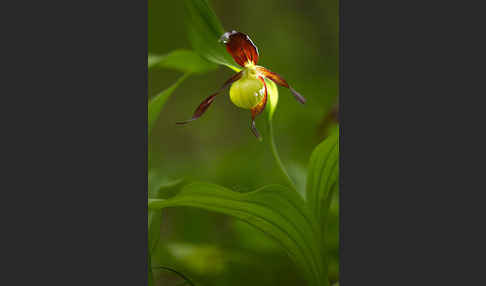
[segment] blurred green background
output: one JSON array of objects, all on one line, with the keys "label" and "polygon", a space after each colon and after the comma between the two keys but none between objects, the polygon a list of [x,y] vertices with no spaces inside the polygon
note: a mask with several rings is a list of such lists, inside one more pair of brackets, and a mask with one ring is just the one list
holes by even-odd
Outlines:
[{"label": "blurred green background", "polygon": [[[338,0],[278,0],[246,1],[209,0],[210,4],[226,30],[237,30],[248,34],[258,48],[260,55],[259,64],[280,74],[308,100],[304,106],[298,103],[287,89],[279,87],[279,102],[274,118],[275,139],[282,160],[300,190],[304,190],[307,164],[312,150],[326,135],[331,126],[324,123],[337,102],[338,86]],[[190,76],[170,97],[153,129],[149,142],[149,174],[151,186],[181,178],[216,183],[240,192],[247,192],[267,184],[282,183],[266,141],[266,127],[264,116],[257,119],[257,127],[263,135],[264,142],[257,141],[249,129],[250,112],[236,107],[229,100],[228,91],[219,97],[200,119],[186,126],[176,126],[175,121],[188,119],[199,103],[222,85],[234,72],[225,66],[205,74]],[[281,248],[259,232],[243,223],[225,216],[190,208],[176,208],[163,211],[161,239],[152,266],[162,265],[178,269],[200,285],[304,285],[300,274]],[[166,54],[176,49],[191,49],[186,33],[184,8],[182,1],[148,0],[148,52],[155,54]],[[331,255],[330,275],[332,280],[338,280],[338,205],[336,200],[331,207],[330,237]],[[156,69],[149,73],[149,98],[175,82],[183,74],[175,71]],[[182,280],[168,271],[157,271],[159,285],[178,285]]]}]

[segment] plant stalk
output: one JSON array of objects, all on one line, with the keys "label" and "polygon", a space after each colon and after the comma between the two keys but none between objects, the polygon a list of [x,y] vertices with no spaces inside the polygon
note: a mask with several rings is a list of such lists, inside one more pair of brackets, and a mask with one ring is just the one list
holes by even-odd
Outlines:
[{"label": "plant stalk", "polygon": [[292,189],[297,190],[296,186],[290,177],[286,169],[279,156],[275,142],[274,137],[273,125],[272,120],[268,120],[269,130],[269,135],[270,139],[269,141],[270,147],[272,151],[272,154],[283,178],[288,186],[290,186]]}]

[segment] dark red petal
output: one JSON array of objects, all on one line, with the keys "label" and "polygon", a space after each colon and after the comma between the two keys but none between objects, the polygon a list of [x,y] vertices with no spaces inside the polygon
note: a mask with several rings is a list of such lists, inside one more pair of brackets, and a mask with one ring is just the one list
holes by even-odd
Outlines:
[{"label": "dark red petal", "polygon": [[235,61],[242,67],[249,63],[257,64],[259,55],[258,50],[251,40],[246,34],[239,32],[233,30],[232,32],[227,32],[222,35],[221,40],[226,46],[227,51],[231,54]]},{"label": "dark red petal", "polygon": [[254,119],[252,119],[251,124],[251,130],[252,132],[259,141],[262,141],[262,137],[261,136],[256,128]]},{"label": "dark red petal", "polygon": [[252,117],[251,125],[251,129],[254,135],[260,140],[262,140],[262,139],[255,125],[255,118],[263,112],[266,106],[268,96],[267,95],[267,87],[263,78],[264,77],[259,77],[259,79],[263,82],[264,86],[265,92],[264,98],[254,107],[251,109]]},{"label": "dark red petal", "polygon": [[193,115],[191,119],[184,121],[175,122],[177,123],[175,124],[183,125],[195,120],[201,116],[207,109],[212,103],[214,101],[214,97],[219,94],[217,93],[215,93],[207,98],[198,106]]},{"label": "dark red petal", "polygon": [[297,100],[303,104],[306,102],[306,99],[291,87],[289,85],[281,76],[263,67],[259,66],[257,67],[256,67],[259,73],[263,75],[264,77],[268,78],[273,81],[277,84],[284,87],[289,88],[292,93]]},{"label": "dark red petal", "polygon": [[259,78],[262,82],[264,86],[265,93],[263,98],[262,99],[256,106],[251,109],[252,115],[254,117],[255,117],[262,113],[265,108],[267,101],[267,87],[263,77],[259,77]]},{"label": "dark red petal", "polygon": [[243,72],[239,72],[234,75],[224,83],[220,89],[218,91],[207,98],[198,106],[193,115],[191,119],[184,121],[175,122],[177,123],[175,124],[183,125],[195,120],[201,116],[202,116],[209,106],[213,103],[215,96],[216,96],[228,86],[232,83],[241,78]]}]

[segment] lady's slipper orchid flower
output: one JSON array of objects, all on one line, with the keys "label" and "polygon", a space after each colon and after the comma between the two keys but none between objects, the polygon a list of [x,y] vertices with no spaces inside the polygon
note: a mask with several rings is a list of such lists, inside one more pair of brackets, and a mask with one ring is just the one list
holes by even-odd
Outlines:
[{"label": "lady's slipper orchid flower", "polygon": [[199,118],[213,102],[216,95],[223,91],[227,86],[231,85],[230,92],[230,99],[238,107],[251,110],[252,117],[251,122],[251,129],[253,133],[257,138],[261,139],[255,125],[255,117],[262,113],[265,108],[267,101],[267,88],[264,78],[268,78],[277,84],[290,89],[290,90],[297,100],[303,104],[306,100],[297,92],[279,75],[261,66],[256,65],[259,57],[258,50],[251,40],[246,34],[235,31],[222,34],[221,40],[225,45],[227,50],[233,58],[243,69],[226,81],[218,91],[211,95],[202,102],[195,111],[191,119],[176,124],[185,124]]}]

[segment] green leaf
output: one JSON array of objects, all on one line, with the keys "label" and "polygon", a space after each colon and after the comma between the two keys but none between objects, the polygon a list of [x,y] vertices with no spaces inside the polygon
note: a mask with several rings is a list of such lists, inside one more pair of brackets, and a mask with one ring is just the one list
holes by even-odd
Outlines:
[{"label": "green leaf", "polygon": [[170,181],[165,181],[161,182],[155,179],[153,175],[149,172],[149,198],[168,198],[174,195],[177,190],[182,186],[185,181],[184,179],[177,179]]},{"label": "green leaf", "polygon": [[312,285],[328,285],[321,255],[321,245],[318,240],[319,236],[319,229],[316,223],[310,216],[303,200],[294,190],[278,185],[269,185],[248,193],[238,193],[217,185],[205,183],[193,183],[185,186],[176,196],[166,200],[160,199],[149,199],[149,209],[159,209],[167,207],[178,207],[182,206],[199,208],[229,215],[242,220],[262,231],[281,245],[287,252],[293,261],[298,265]]},{"label": "green leaf", "polygon": [[[162,210],[154,210],[148,209],[148,244],[149,276],[149,285],[153,285],[154,281],[153,272],[151,265],[152,256],[155,250],[160,239],[160,229],[162,222]],[[169,182],[161,183],[153,173],[149,173],[149,185],[148,187],[149,191],[148,198],[161,198],[168,197],[168,194],[172,193],[182,185],[185,180],[181,179],[174,180]]]},{"label": "green leaf", "polygon": [[178,79],[175,83],[168,88],[157,95],[149,102],[148,107],[148,133],[150,136],[153,125],[158,118],[162,108],[168,98],[174,91],[191,73],[186,73]]},{"label": "green leaf", "polygon": [[185,183],[185,179],[177,179],[169,180],[166,178],[159,178],[153,171],[149,171],[148,178],[148,199],[166,199],[172,196],[167,194],[172,194],[173,197],[178,191]]},{"label": "green leaf", "polygon": [[219,20],[208,4],[206,0],[185,0],[186,14],[186,20],[189,39],[194,50],[208,60],[217,64],[224,65],[236,71],[240,70],[232,58],[227,52],[223,44],[219,41],[221,37],[225,32]]},{"label": "green leaf", "polygon": [[[154,199],[166,198],[175,193],[180,187],[184,183],[184,179],[178,179],[168,182],[161,182],[157,178],[157,176],[152,173],[149,173],[148,187],[149,191],[148,197]],[[160,236],[160,227],[162,223],[162,214],[161,210],[148,210],[148,231],[149,249],[149,253],[153,253],[158,243]]]},{"label": "green leaf", "polygon": [[162,55],[148,54],[148,69],[150,70],[157,67],[162,68],[167,68],[176,70],[184,72],[201,73],[216,69],[219,66],[206,60],[193,51],[180,49],[173,51],[168,54]]},{"label": "green leaf", "polygon": [[334,195],[338,188],[339,170],[339,133],[337,128],[333,133],[315,148],[311,156],[307,179],[306,194],[307,202],[312,212],[317,220],[320,220],[322,230],[321,234],[325,235],[325,230],[329,207]]}]

